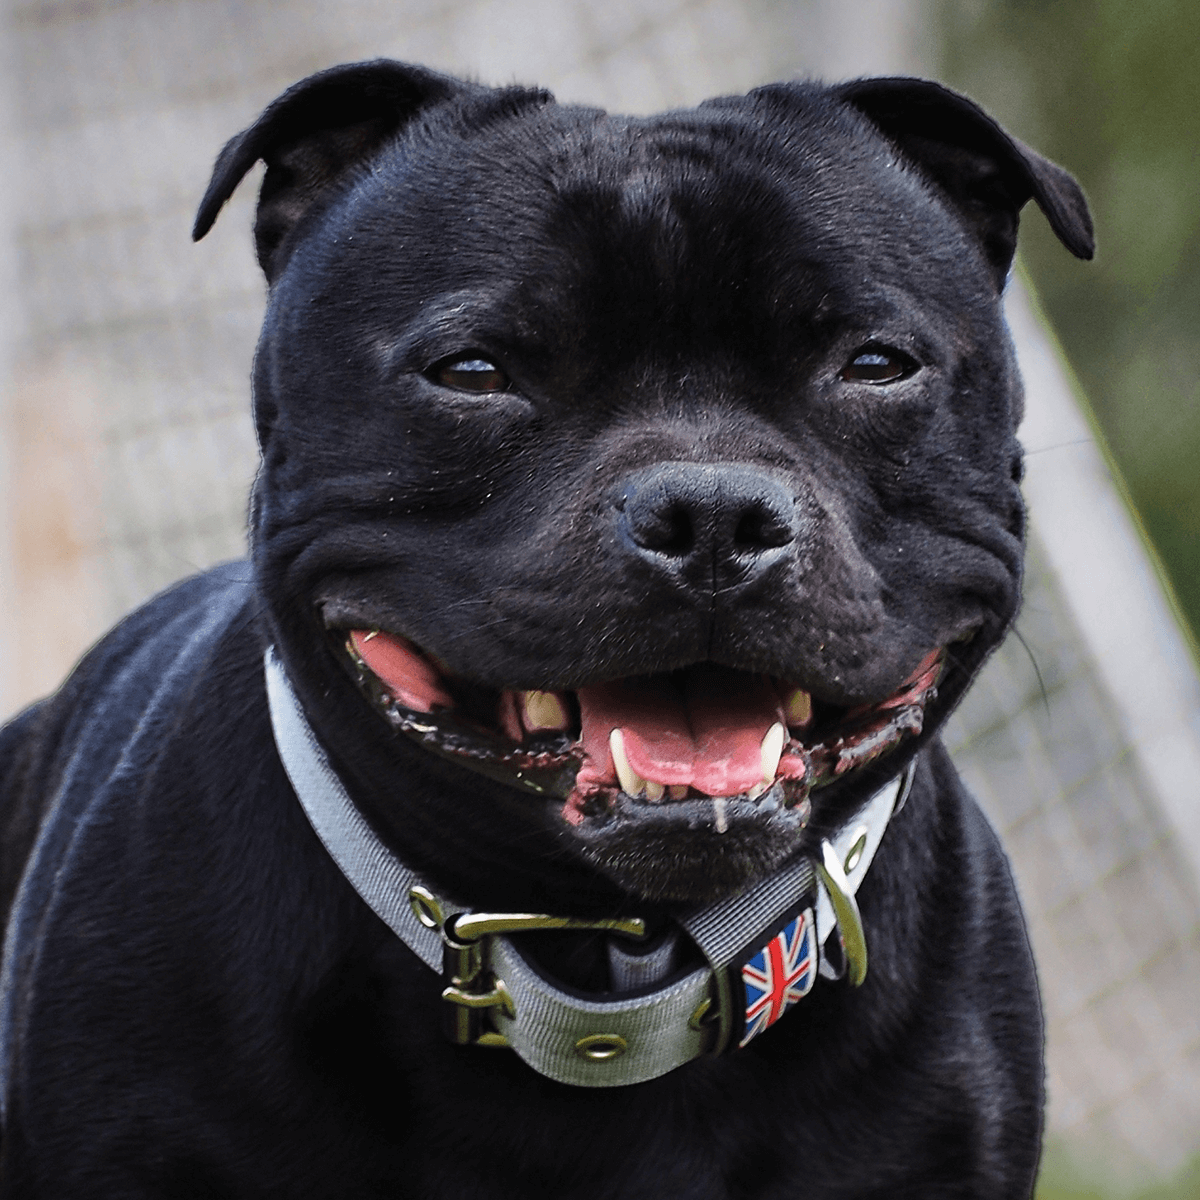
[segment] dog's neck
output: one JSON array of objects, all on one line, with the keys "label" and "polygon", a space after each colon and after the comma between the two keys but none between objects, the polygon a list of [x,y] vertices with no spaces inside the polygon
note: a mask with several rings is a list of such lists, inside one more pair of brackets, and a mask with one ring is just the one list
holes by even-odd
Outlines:
[{"label": "dog's neck", "polygon": [[[866,947],[854,897],[892,816],[904,804],[912,769],[883,787],[838,835],[822,842],[820,860],[797,859],[744,893],[683,913],[647,947],[629,941],[649,932],[641,918],[581,919],[529,913],[476,913],[429,888],[385,846],[352,801],[309,726],[280,661],[269,648],[264,666],[274,737],[284,768],[316,833],[357,893],[430,968],[442,974],[450,1038],[465,1044],[510,1045],[535,1069],[562,1082],[605,1087],[653,1078],[693,1058],[746,1044],[810,989],[818,974],[859,984],[866,972]],[[603,936],[608,988],[590,995],[558,986],[506,933],[548,934]],[[606,1030],[588,1032],[599,1021]]]}]

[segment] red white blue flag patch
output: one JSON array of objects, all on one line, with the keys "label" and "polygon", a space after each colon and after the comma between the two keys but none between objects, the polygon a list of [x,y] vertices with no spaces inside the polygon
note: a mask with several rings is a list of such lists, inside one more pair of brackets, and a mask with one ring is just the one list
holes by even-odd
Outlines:
[{"label": "red white blue flag patch", "polygon": [[812,908],[804,910],[743,965],[741,973],[745,991],[745,1015],[744,1032],[738,1047],[744,1047],[752,1039],[776,1022],[788,1008],[806,995],[814,983],[818,968]]}]

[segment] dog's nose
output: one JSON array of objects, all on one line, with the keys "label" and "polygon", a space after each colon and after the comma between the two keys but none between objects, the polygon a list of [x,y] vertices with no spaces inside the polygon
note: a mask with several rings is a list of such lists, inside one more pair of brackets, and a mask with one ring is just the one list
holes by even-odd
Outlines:
[{"label": "dog's nose", "polygon": [[796,536],[795,506],[787,488],[762,470],[742,465],[667,462],[629,476],[620,487],[615,503],[621,539],[632,553],[673,574],[687,576],[691,582],[722,587],[748,580],[782,557]]}]

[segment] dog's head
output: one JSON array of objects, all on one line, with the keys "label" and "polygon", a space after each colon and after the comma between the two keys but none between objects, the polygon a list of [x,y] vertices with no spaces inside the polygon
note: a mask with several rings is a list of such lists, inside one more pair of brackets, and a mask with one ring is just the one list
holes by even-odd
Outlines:
[{"label": "dog's head", "polygon": [[255,415],[264,460],[254,495],[253,550],[272,635],[314,723],[362,805],[435,878],[530,879],[537,886],[689,900],[742,888],[847,814],[932,735],[1018,608],[1023,532],[1018,441],[1021,392],[1000,301],[1023,204],[1032,197],[1074,254],[1091,255],[1091,229],[1083,196],[1070,176],[1011,138],[969,101],[932,83],[907,79],[780,85],[647,119],[558,106],[545,91],[484,88],[388,61],[328,70],[292,88],[224,149],[195,225],[198,238],[255,160],[267,162],[254,233],[271,294],[255,369]]}]

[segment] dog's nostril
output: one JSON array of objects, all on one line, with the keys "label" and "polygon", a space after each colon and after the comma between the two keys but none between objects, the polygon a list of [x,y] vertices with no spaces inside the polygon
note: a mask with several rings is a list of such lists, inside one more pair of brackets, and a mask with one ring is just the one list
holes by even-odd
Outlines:
[{"label": "dog's nostril", "polygon": [[633,540],[644,549],[675,556],[684,556],[690,553],[695,543],[695,529],[692,516],[686,506],[672,503],[645,515],[631,530]]},{"label": "dog's nostril", "polygon": [[735,549],[755,552],[760,550],[785,546],[793,540],[794,534],[790,523],[784,520],[780,514],[760,504],[755,504],[744,512],[737,523],[734,535]]}]

